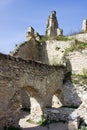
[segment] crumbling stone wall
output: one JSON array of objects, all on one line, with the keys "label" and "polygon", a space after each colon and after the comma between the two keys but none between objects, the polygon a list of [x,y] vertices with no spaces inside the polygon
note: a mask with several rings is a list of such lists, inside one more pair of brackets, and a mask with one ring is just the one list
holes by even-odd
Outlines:
[{"label": "crumbling stone wall", "polygon": [[[52,98],[55,92],[59,89],[61,90],[62,88],[63,79],[64,75],[64,69],[66,69],[62,66],[51,66],[44,64],[38,63],[32,60],[26,61],[19,58],[15,58],[7,55],[0,54],[0,127],[3,126],[7,119],[8,121],[8,118],[11,122],[11,118],[12,119],[14,123],[18,120],[20,113],[19,109],[20,110],[22,103],[21,93],[21,89],[25,89],[29,95],[30,96],[31,110],[31,115],[34,113],[36,113],[36,118],[38,117],[38,113],[42,112],[45,107],[51,106],[52,100]],[[37,105],[35,106],[34,107],[34,102]],[[17,117],[17,119],[14,118]],[[35,119],[35,114],[34,117]]]},{"label": "crumbling stone wall", "polygon": [[13,52],[12,51],[10,55],[12,56],[19,57],[23,59],[28,60],[30,59],[37,60],[38,62],[39,58],[39,54],[40,56],[39,51],[38,41],[37,43],[34,38],[31,38],[29,41],[25,42],[22,44],[17,46]]}]

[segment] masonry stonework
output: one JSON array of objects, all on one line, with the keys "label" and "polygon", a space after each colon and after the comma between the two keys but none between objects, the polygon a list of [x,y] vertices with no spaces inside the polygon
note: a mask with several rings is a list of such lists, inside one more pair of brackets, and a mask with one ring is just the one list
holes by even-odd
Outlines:
[{"label": "masonry stonework", "polygon": [[63,30],[59,28],[58,22],[56,16],[56,11],[52,11],[51,14],[48,19],[47,24],[46,31],[46,35],[52,37],[63,35]]},{"label": "masonry stonework", "polygon": [[[0,126],[2,126],[2,122],[8,121],[9,117],[15,124],[15,115],[20,114],[19,110],[21,109],[22,103],[21,90],[24,89],[28,94],[30,98],[31,110],[31,115],[33,115],[34,115],[34,119],[38,117],[42,115],[43,111],[44,108],[47,107],[51,106],[52,102],[52,97],[54,94],[58,89],[61,90],[62,88],[63,79],[64,75],[64,67],[62,66],[51,66],[44,64],[39,63],[32,61],[31,60],[27,61],[9,56],[7,55],[0,54],[0,98],[0,107]],[[39,112],[39,116],[38,114]],[[35,116],[36,114],[36,117]]]}]

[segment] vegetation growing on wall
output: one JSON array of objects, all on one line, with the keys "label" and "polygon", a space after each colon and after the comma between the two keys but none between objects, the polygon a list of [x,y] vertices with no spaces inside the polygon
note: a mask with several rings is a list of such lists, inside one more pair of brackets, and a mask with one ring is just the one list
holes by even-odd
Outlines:
[{"label": "vegetation growing on wall", "polygon": [[49,40],[49,37],[45,35],[46,36],[41,36],[41,38],[39,42],[42,43],[47,42],[45,41]]},{"label": "vegetation growing on wall", "polygon": [[87,49],[87,43],[78,41],[77,39],[75,43],[76,44],[71,45],[71,47],[66,49],[65,51],[65,55],[66,54],[70,52],[81,50],[85,49],[86,47]]},{"label": "vegetation growing on wall", "polygon": [[72,40],[70,39],[66,36],[59,36],[53,37],[49,37],[45,35],[46,36],[41,36],[41,38],[39,42],[42,43],[46,42],[48,40],[54,40],[61,41],[65,41]]},{"label": "vegetation growing on wall", "polygon": [[57,36],[53,39],[56,40],[61,41],[65,41],[72,40],[70,39],[66,36]]}]

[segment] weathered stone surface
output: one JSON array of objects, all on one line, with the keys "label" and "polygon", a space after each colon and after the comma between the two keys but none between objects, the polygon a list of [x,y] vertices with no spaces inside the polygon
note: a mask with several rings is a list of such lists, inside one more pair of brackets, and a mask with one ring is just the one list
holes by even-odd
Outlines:
[{"label": "weathered stone surface", "polygon": [[76,34],[68,37],[71,39],[72,39],[72,38],[82,42],[87,42],[87,33],[83,33],[79,34]]},{"label": "weathered stone surface", "polygon": [[56,36],[63,35],[63,30],[59,28],[58,23],[56,16],[56,11],[52,11],[51,14],[48,19],[47,24],[46,31],[46,35],[52,37]]},{"label": "weathered stone surface", "polygon": [[38,42],[36,42],[34,38],[31,38],[29,41],[25,42],[22,44],[16,47],[14,51],[10,54],[12,56],[19,57],[23,59],[27,60],[31,59],[37,61],[35,60],[39,61],[39,54],[40,56],[39,52],[40,54],[39,49]]},{"label": "weathered stone surface", "polygon": [[87,19],[84,19],[82,25],[82,31],[85,32],[87,31]]},{"label": "weathered stone surface", "polygon": [[72,73],[75,74],[83,74],[84,76],[84,69],[86,69],[87,71],[87,49],[85,49],[81,51],[77,51],[71,52],[68,54],[68,58],[70,62],[71,66]]},{"label": "weathered stone surface", "polygon": [[[64,105],[68,107],[68,106],[75,107],[79,107],[82,102],[81,99],[82,98],[78,96],[80,95],[79,94],[81,94],[80,89],[80,88],[79,86],[77,90],[77,86],[74,86],[76,85],[71,82],[72,81],[67,81],[63,86],[62,93],[63,93],[64,101]],[[79,96],[83,96],[81,95]]]},{"label": "weathered stone surface", "polygon": [[65,54],[65,50],[68,48],[70,48],[70,46],[75,44],[75,40],[63,41],[52,40],[50,41],[46,41],[46,42],[42,44],[40,48],[41,48],[40,51],[41,49],[40,54],[40,61],[42,61],[44,63],[52,65],[61,65],[59,64],[63,65],[66,65]]},{"label": "weathered stone surface", "polygon": [[75,40],[61,41],[53,40],[47,41],[41,44],[40,44],[37,42],[32,38],[31,40],[22,44],[16,49],[15,50],[12,55],[16,57],[19,57],[27,60],[30,59],[31,59],[42,62],[46,64],[53,65],[58,65],[63,64],[61,65],[66,65],[65,54],[65,50],[71,46],[75,44]]},{"label": "weathered stone surface", "polygon": [[68,122],[69,120],[69,115],[74,111],[76,110],[73,108],[63,107],[59,107],[61,108],[48,108],[44,109],[44,115],[47,120],[52,121],[63,121]]},{"label": "weathered stone surface", "polygon": [[[20,111],[22,104],[22,102],[24,95],[21,99],[21,90],[24,89],[28,94],[30,98],[31,108],[31,116],[34,112],[36,115],[36,119],[40,117],[41,117],[42,113],[44,108],[47,107],[51,106],[52,102],[52,98],[54,94],[59,88],[61,91],[62,87],[63,80],[64,74],[64,69],[66,69],[62,66],[51,66],[44,64],[39,63],[32,61],[31,60],[27,61],[9,56],[7,55],[0,54],[0,98],[0,112],[6,113],[2,115],[0,115],[0,120],[2,123],[2,119],[3,121],[4,122],[5,118],[9,123],[11,123],[16,124],[19,119],[21,115]],[[32,118],[35,118],[35,114],[34,117]],[[9,121],[10,119],[11,121],[11,122]],[[39,114],[38,112],[39,110]]]}]

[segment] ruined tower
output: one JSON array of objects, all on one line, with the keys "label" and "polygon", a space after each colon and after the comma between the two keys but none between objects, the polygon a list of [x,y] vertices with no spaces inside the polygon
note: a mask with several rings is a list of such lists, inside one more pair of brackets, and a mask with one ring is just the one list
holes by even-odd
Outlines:
[{"label": "ruined tower", "polygon": [[59,28],[59,27],[56,15],[56,11],[52,11],[48,18],[46,30],[46,33],[44,33],[48,36],[52,36],[51,37],[63,35],[63,30]]},{"label": "ruined tower", "polygon": [[82,25],[82,30],[83,32],[87,32],[87,19],[84,19]]}]

